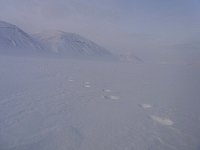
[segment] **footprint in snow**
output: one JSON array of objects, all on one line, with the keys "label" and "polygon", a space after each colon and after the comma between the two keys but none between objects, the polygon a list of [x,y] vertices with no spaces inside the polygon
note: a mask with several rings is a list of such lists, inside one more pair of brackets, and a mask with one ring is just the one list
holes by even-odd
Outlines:
[{"label": "footprint in snow", "polygon": [[84,85],[85,88],[90,88],[91,87],[90,82],[85,82]]},{"label": "footprint in snow", "polygon": [[68,79],[69,82],[73,82],[75,80],[71,79]]},{"label": "footprint in snow", "polygon": [[85,88],[90,88],[92,86],[88,85],[84,85]]},{"label": "footprint in snow", "polygon": [[146,103],[142,104],[139,104],[140,107],[146,109],[153,107],[149,104],[144,104]]},{"label": "footprint in snow", "polygon": [[162,125],[170,126],[174,124],[174,122],[168,118],[160,117],[152,115],[149,117],[154,121]]},{"label": "footprint in snow", "polygon": [[91,82],[86,82],[83,84],[89,85],[90,83]]},{"label": "footprint in snow", "polygon": [[119,96],[110,95],[108,96],[103,96],[104,99],[117,100],[121,99],[120,98]]},{"label": "footprint in snow", "polygon": [[110,93],[112,91],[109,89],[103,89],[103,93],[104,92]]}]

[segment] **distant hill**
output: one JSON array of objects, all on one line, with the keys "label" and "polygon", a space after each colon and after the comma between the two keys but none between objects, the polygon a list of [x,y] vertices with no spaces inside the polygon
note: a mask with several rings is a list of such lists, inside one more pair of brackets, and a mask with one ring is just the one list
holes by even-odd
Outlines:
[{"label": "distant hill", "polygon": [[14,54],[21,55],[34,54],[48,56],[55,56],[64,57],[68,58],[68,57],[100,59],[116,59],[116,57],[110,52],[106,49],[92,41],[85,38],[75,33],[71,33],[60,31],[51,31],[34,35],[31,35],[27,33],[15,25],[2,21],[0,21],[0,53],[7,54],[16,55]]},{"label": "distant hill", "polygon": [[44,43],[43,44],[47,50],[56,55],[72,57],[80,57],[107,58],[114,58],[113,54],[106,49],[104,47],[100,46],[94,42],[83,37],[75,33],[72,33],[60,31],[47,31],[49,32],[41,33],[34,36],[42,43]]},{"label": "distant hill", "polygon": [[3,21],[0,21],[0,53],[8,53],[12,54],[27,53],[34,53],[40,51],[41,53],[43,49],[41,44],[38,42],[31,36],[25,32],[21,29],[16,26]]}]

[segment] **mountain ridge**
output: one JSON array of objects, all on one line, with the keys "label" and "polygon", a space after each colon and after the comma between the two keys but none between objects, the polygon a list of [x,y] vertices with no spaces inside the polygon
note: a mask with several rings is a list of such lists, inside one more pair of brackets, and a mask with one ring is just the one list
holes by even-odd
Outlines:
[{"label": "mountain ridge", "polygon": [[111,59],[115,58],[114,54],[113,54],[108,50],[105,48],[86,38],[76,33],[60,31],[61,30],[54,30],[31,35],[27,33],[15,25],[8,23],[4,21],[0,21],[0,53],[11,54],[19,54],[17,53],[24,54],[33,53],[37,54],[41,54],[65,57],[89,58],[102,58]]},{"label": "mountain ridge", "polygon": [[60,31],[58,30],[50,30],[52,31],[48,31],[34,35],[52,52],[56,54],[59,53],[63,54],[62,55],[81,56],[89,56],[87,57],[94,56],[98,56],[111,57],[112,55],[112,53],[103,47],[88,39],[76,33]]},{"label": "mountain ridge", "polygon": [[[19,28],[15,25],[2,21],[0,21],[0,47],[1,49],[5,49],[4,52],[6,52],[6,50],[13,50],[12,53],[13,52],[17,52],[15,51],[12,49],[18,49],[18,52],[22,51],[24,52],[33,52],[37,50],[41,50],[42,49],[42,45],[39,43],[31,36],[27,33],[21,29]],[[28,49],[25,51],[24,50],[24,49]]]}]

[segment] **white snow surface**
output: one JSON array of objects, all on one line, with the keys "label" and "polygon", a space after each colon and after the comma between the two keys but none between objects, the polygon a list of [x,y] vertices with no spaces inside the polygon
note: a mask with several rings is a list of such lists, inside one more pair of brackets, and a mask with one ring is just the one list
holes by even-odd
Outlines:
[{"label": "white snow surface", "polygon": [[[200,148],[200,95],[199,91],[200,83],[200,78],[199,64],[194,64],[190,65],[180,64],[147,63],[137,64],[127,63],[78,60],[68,60],[52,58],[32,57],[6,56],[1,55],[0,61],[0,150],[199,150]],[[84,85],[90,85],[92,88],[85,88]],[[112,100],[113,95],[119,99]],[[145,109],[147,105],[152,107]],[[104,91],[109,88],[109,92]]]}]

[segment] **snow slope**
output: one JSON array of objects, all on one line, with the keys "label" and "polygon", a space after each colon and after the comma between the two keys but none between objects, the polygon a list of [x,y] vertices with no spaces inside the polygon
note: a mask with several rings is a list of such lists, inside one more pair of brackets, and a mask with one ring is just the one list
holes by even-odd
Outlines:
[{"label": "snow slope", "polygon": [[76,61],[60,59],[29,57],[0,56],[0,150],[199,150],[200,146],[200,104],[199,97],[200,77],[199,64],[188,65],[180,64],[145,64],[147,63],[135,64],[114,62],[86,61]]},{"label": "snow slope", "polygon": [[2,21],[0,21],[0,53],[11,53],[9,54],[17,53],[15,54],[24,53],[31,53],[39,51],[40,53],[44,52],[42,50],[42,45],[38,42],[32,37],[16,26]]},{"label": "snow slope", "polygon": [[46,49],[50,50],[53,53],[57,55],[63,56],[67,56],[69,57],[73,56],[80,57],[90,57],[109,58],[114,58],[114,55],[110,52],[104,48],[89,40],[75,33],[72,33],[60,31],[49,31],[42,33],[35,35],[35,37],[36,37],[45,45]]}]

